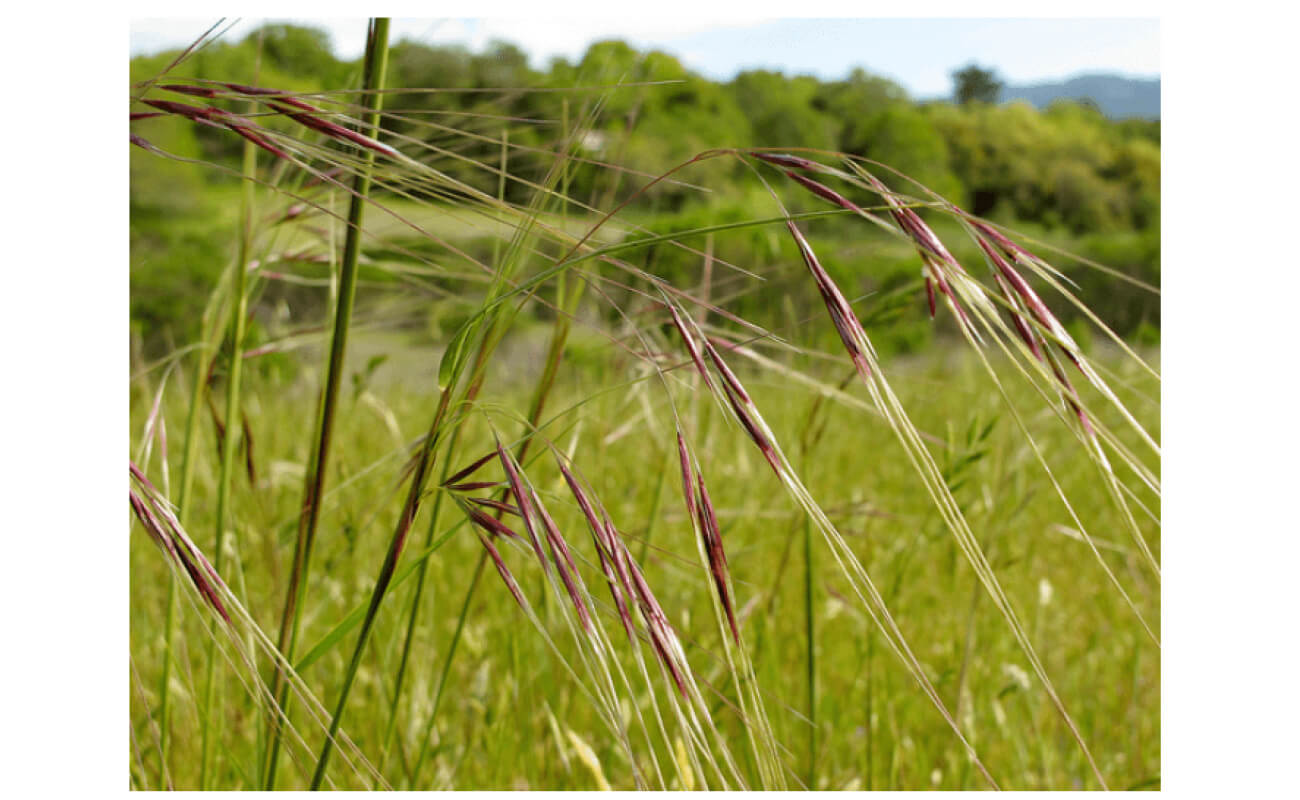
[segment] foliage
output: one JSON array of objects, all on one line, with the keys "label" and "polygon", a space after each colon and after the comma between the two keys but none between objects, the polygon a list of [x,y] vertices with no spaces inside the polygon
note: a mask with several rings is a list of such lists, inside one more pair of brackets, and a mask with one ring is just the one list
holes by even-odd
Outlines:
[{"label": "foliage", "polygon": [[[497,41],[478,54],[457,46],[431,46],[402,40],[392,47],[391,85],[423,90],[393,95],[393,133],[438,144],[457,130],[475,132],[477,140],[459,139],[446,172],[458,182],[495,194],[497,176],[474,165],[499,157],[501,131],[509,126],[515,170],[535,181],[544,175],[547,154],[562,146],[552,126],[507,120],[559,120],[567,101],[572,123],[591,95],[575,94],[566,87],[621,83],[627,88],[605,95],[581,141],[569,143],[572,154],[590,162],[619,163],[621,171],[575,162],[567,175],[570,197],[589,206],[624,200],[637,184],[632,174],[649,175],[715,146],[797,146],[854,153],[885,164],[974,212],[1010,224],[1040,226],[1068,249],[1092,248],[1100,237],[1158,230],[1160,173],[1159,122],[1108,120],[1085,106],[1063,102],[1042,113],[1021,105],[914,103],[899,85],[858,68],[838,82],[757,70],[720,84],[692,74],[668,53],[641,53],[619,40],[594,43],[576,64],[557,58],[544,71],[533,70],[519,48]],[[200,222],[211,213],[204,184],[233,180],[231,172],[200,170],[150,157],[134,148],[131,157],[132,197],[132,247],[141,270],[164,259],[159,253],[174,234],[161,229],[182,217],[193,230],[209,230]],[[195,273],[190,277],[142,272],[133,278],[133,317],[151,350],[157,350],[167,329],[175,339],[194,333],[196,316],[183,288],[203,282],[234,250],[230,239],[192,243],[184,260],[167,257],[167,269]],[[334,59],[320,30],[276,24],[263,29],[259,83],[297,91],[314,91],[358,76],[358,65]],[[683,184],[661,184],[650,193],[652,213],[675,213],[694,206],[742,207],[754,198],[754,175],[728,159],[700,163],[693,173],[695,186],[708,186],[708,195]],[[237,173],[238,139],[209,128],[153,125],[146,130],[169,153],[224,163]],[[210,43],[184,62],[180,72],[200,79],[218,76],[251,82],[259,32],[238,43]],[[174,53],[132,59],[132,80],[139,81],[164,68]],[[1158,249],[1139,266],[1148,281],[1158,282]],[[522,203],[529,191],[524,183],[508,182],[505,199]],[[1135,318],[1158,318],[1158,305],[1148,300]],[[846,239],[831,249],[848,255],[857,245]],[[561,91],[529,92],[531,85]],[[924,199],[919,186],[904,190]]]},{"label": "foliage", "polygon": [[971,64],[952,73],[955,86],[954,97],[957,103],[961,105],[976,103],[992,104],[996,102],[1002,89],[1003,85],[994,72],[982,68],[975,64]]}]

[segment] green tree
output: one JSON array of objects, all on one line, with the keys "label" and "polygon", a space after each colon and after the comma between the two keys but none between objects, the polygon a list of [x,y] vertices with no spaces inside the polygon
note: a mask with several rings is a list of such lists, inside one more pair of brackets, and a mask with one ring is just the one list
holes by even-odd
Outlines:
[{"label": "green tree", "polygon": [[1003,84],[993,71],[984,69],[973,63],[964,68],[951,73],[954,80],[954,95],[957,102],[963,105],[974,103],[996,103],[1002,89]]}]

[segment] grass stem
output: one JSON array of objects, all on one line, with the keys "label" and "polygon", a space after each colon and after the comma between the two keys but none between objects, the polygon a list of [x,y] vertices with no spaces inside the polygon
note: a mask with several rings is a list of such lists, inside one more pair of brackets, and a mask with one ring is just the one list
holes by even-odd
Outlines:
[{"label": "grass stem", "polygon": [[[350,206],[328,364],[316,424],[312,458],[304,481],[304,493],[294,556],[281,622],[278,647],[288,661],[292,661],[301,619],[301,601],[306,589],[328,461],[328,456],[342,375],[354,300],[363,214],[369,190],[375,156],[373,151],[361,149],[362,166],[355,176]],[[387,71],[389,18],[372,19],[367,44],[363,85],[368,110],[363,119],[363,134],[377,139],[383,94],[371,90],[382,89]],[[279,751],[281,744],[281,721],[287,718],[288,692],[282,671],[277,668],[273,688],[280,715],[272,721],[266,761],[265,788],[269,790],[275,787]]]},{"label": "grass stem", "polygon": [[[221,457],[215,516],[216,526],[213,565],[218,574],[222,572],[227,539],[227,527],[233,527],[229,507],[236,449],[236,435],[240,422],[240,388],[243,358],[242,353],[248,310],[247,276],[251,259],[253,231],[253,213],[257,148],[247,140],[244,144],[242,170],[244,177],[241,198],[241,222],[238,257],[235,263],[230,299],[230,356],[226,387],[225,435],[221,443]],[[219,712],[214,716],[215,674],[216,660],[213,650],[216,641],[210,641],[202,706],[204,710],[199,784],[201,789],[208,789],[211,772],[213,738],[220,733]]]}]

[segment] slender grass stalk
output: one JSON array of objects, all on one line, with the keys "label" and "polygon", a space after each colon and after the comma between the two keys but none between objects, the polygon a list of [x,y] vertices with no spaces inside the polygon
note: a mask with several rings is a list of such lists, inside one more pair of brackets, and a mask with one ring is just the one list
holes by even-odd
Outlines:
[{"label": "slender grass stalk", "polygon": [[[221,444],[221,457],[215,516],[216,530],[213,565],[218,574],[222,572],[228,521],[233,528],[233,520],[228,520],[230,495],[236,451],[236,435],[240,422],[240,388],[243,358],[242,354],[248,308],[247,274],[251,257],[253,214],[257,147],[247,140],[244,144],[242,171],[246,179],[242,184],[241,205],[241,223],[238,258],[235,264],[230,299],[230,361],[227,378],[226,407],[224,428],[226,432]],[[203,701],[200,773],[200,789],[208,789],[212,760],[211,746],[221,727],[214,710],[220,715],[219,700],[215,699],[215,669],[217,661],[213,654],[215,640],[210,640]]]},{"label": "slender grass stalk", "polygon": [[[400,660],[394,683],[388,726],[384,740],[383,758],[386,763],[396,725],[397,713],[427,574],[428,560],[420,564]],[[502,129],[497,192],[497,199],[504,207],[506,180],[509,164],[509,127]],[[427,534],[426,547],[431,544],[438,528],[443,497],[441,491],[434,499]],[[462,428],[458,425],[450,438],[442,474],[444,481],[448,477]],[[486,557],[486,551],[481,553],[475,579],[466,598],[462,613],[467,609]],[[459,640],[460,626],[459,624],[444,664],[443,681]],[[500,264],[500,237],[493,239],[493,266]],[[435,715],[441,693],[441,681],[430,717],[430,725]],[[408,781],[418,772],[418,763],[414,773],[408,773]],[[537,418],[531,422],[536,425]]]},{"label": "slender grass stalk", "polygon": [[804,571],[803,581],[805,613],[804,622],[805,645],[806,649],[807,713],[809,726],[807,788],[816,791],[818,734],[817,706],[815,610],[813,534],[811,519],[805,518],[803,529]]},{"label": "slender grass stalk", "polygon": [[487,550],[483,549],[475,566],[470,583],[458,614],[457,623],[448,647],[448,652],[443,664],[436,687],[429,717],[415,763],[412,769],[412,781],[418,776],[427,754],[437,714],[444,694],[444,690],[453,659],[461,639],[469,608],[487,562]]},{"label": "slender grass stalk", "polygon": [[[564,282],[557,282],[557,312],[542,374],[534,390],[524,435],[515,455],[517,461],[524,462],[532,439],[532,435],[540,422],[547,398],[554,385],[571,326],[571,316],[580,300],[585,283],[579,281],[571,293],[566,292]],[[476,591],[487,557],[485,549],[480,555],[460,612],[460,618],[446,655],[430,714],[412,775],[418,776],[427,752],[447,676],[460,642],[464,619]],[[496,339],[490,332],[484,338],[477,355],[469,386],[466,392],[466,402],[472,402],[480,391],[487,361]],[[568,100],[563,105],[563,130],[566,137],[564,154],[560,162],[560,180],[563,188],[560,200],[563,217],[567,214],[568,159],[571,139],[568,138]],[[508,132],[503,130],[498,192],[498,199],[504,202],[506,168],[508,164]],[[503,274],[498,246],[494,241],[494,264],[498,265],[498,274]],[[507,259],[519,252],[517,239]],[[505,490],[501,502],[508,500],[510,490]],[[415,611],[413,607],[410,625],[414,625]],[[435,502],[435,518],[440,505]],[[454,441],[448,452],[454,452]],[[502,514],[499,510],[496,515],[499,520]]]},{"label": "slender grass stalk", "polygon": [[[384,771],[395,733],[399,705],[414,638],[430,560],[424,559],[419,566],[401,654],[395,676],[380,769]],[[439,491],[434,498],[428,526],[425,545],[426,549],[432,545],[438,529],[444,493]],[[445,482],[450,473],[453,456],[457,451],[461,429],[458,425],[450,438],[444,462],[440,484]],[[404,770],[406,762],[403,756]],[[408,769],[408,781],[411,776]]]},{"label": "slender grass stalk", "polygon": [[[182,526],[188,526],[191,514],[190,494],[193,484],[199,435],[200,408],[203,404],[207,384],[206,349],[203,345],[209,334],[212,319],[208,309],[202,317],[200,346],[197,352],[186,427],[185,442],[182,452],[181,474],[176,499],[179,518]],[[170,690],[178,597],[178,576],[172,574],[168,584],[163,653],[159,686],[159,755],[162,769],[166,770],[170,730]]]},{"label": "slender grass stalk", "polygon": [[[353,194],[351,198],[330,351],[316,424],[313,452],[305,478],[304,493],[294,557],[281,622],[278,646],[288,662],[292,660],[301,621],[301,602],[306,590],[324,483],[354,301],[362,222],[375,156],[372,150],[361,148],[362,165],[355,177]],[[363,119],[364,135],[377,139],[383,94],[374,90],[383,88],[387,68],[389,18],[375,18],[371,22],[365,58],[363,85],[368,110]],[[281,720],[287,718],[289,697],[283,672],[277,668],[273,689],[280,715],[271,722],[272,730],[266,759],[265,788],[274,789],[281,741]]]},{"label": "slender grass stalk", "polygon": [[400,515],[384,561],[380,569],[339,694],[338,699],[310,785],[311,790],[318,790],[325,774],[354,680],[380,605],[391,582],[408,533],[418,511],[420,498],[424,490],[428,468],[444,427],[443,422],[450,404],[451,387],[441,392],[441,399],[423,446],[416,462],[406,502]]}]

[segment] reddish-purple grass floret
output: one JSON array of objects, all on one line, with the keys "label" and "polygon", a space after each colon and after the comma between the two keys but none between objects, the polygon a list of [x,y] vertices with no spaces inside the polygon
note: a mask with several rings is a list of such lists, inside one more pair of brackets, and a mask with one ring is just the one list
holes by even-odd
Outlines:
[{"label": "reddish-purple grass floret", "polygon": [[160,150],[147,140],[133,133],[128,136],[130,136],[130,142],[136,146],[149,152],[156,153],[160,153]]},{"label": "reddish-purple grass floret", "polygon": [[[230,617],[212,585],[196,563],[195,555],[172,528],[171,521],[167,519],[166,528],[153,511],[154,499],[143,500],[133,491],[129,491],[130,503],[133,511],[145,529],[158,545],[183,568],[200,594],[226,622],[230,623]],[[220,579],[204,559],[199,559],[210,575],[219,583]],[[152,489],[152,485],[140,475],[145,488]],[[132,472],[139,475],[133,464]]]},{"label": "reddish-purple grass floret", "polygon": [[480,541],[491,558],[495,567],[512,595],[521,608],[527,609],[528,606],[516,581],[504,562],[498,550],[486,536],[479,536]]},{"label": "reddish-purple grass floret", "polygon": [[320,112],[320,109],[296,98],[290,96],[282,90],[255,87],[234,83],[223,83],[227,88],[244,95],[264,97],[273,95],[277,101],[310,112]]},{"label": "reddish-purple grass floret", "polygon": [[498,519],[476,508],[465,507],[466,512],[472,522],[489,533],[518,540],[522,540],[518,534]]},{"label": "reddish-purple grass floret", "polygon": [[694,518],[696,514],[694,495],[692,488],[692,482],[693,470],[690,463],[690,458],[683,435],[679,429],[676,434],[679,453],[680,468],[682,473],[684,497],[687,507],[689,518]]},{"label": "reddish-purple grass floret", "polygon": [[444,481],[443,485],[448,486],[459,483],[465,478],[474,473],[492,459],[498,457],[498,453],[495,450],[478,459],[468,466],[449,477]]},{"label": "reddish-purple grass floret", "polygon": [[193,96],[207,98],[215,98],[217,94],[216,90],[210,87],[175,84],[161,84],[158,88],[168,91]]},{"label": "reddish-purple grass floret", "polygon": [[740,639],[733,604],[727,579],[728,571],[725,553],[713,505],[707,491],[702,474],[696,472],[695,477],[699,501],[698,514],[704,546],[708,559],[710,569],[721,604],[727,617],[734,641],[739,645]]},{"label": "reddish-purple grass floret", "polygon": [[749,155],[755,158],[780,167],[803,170],[818,171],[824,169],[824,165],[802,157],[786,154],[755,151],[749,151]]},{"label": "reddish-purple grass floret", "polygon": [[807,267],[814,279],[833,323],[844,345],[855,365],[864,377],[870,375],[870,369],[865,356],[860,347],[859,342],[865,339],[865,332],[845,297],[820,263],[803,234],[792,220],[787,220],[787,226],[794,238]]},{"label": "reddish-purple grass floret", "polygon": [[484,507],[493,509],[504,514],[511,514],[517,516],[522,516],[518,508],[505,502],[492,499],[484,498],[471,497],[467,498],[468,502]]},{"label": "reddish-purple grass floret", "polygon": [[689,332],[684,321],[673,303],[667,303],[668,307],[675,325],[698,371],[701,375],[710,391],[714,390],[712,382],[704,363],[698,347],[693,337]]},{"label": "reddish-purple grass floret", "polygon": [[534,492],[533,497],[534,505],[542,521],[553,562],[579,617],[579,620],[584,630],[591,630],[589,611],[578,590],[573,578],[577,573],[577,568],[568,547],[555,523],[538,496]]},{"label": "reddish-purple grass floret", "polygon": [[397,151],[387,145],[337,124],[306,113],[291,111],[283,106],[277,101],[268,101],[269,106],[305,126],[313,129],[333,138],[346,140],[365,148],[392,157],[397,157]]},{"label": "reddish-purple grass floret", "polygon": [[863,213],[860,207],[825,185],[804,176],[791,171],[785,171],[787,176],[818,196],[845,209],[859,213]]},{"label": "reddish-purple grass floret", "polygon": [[453,491],[462,492],[476,491],[483,489],[496,487],[500,485],[501,481],[477,481],[473,482],[467,482],[455,484],[450,484],[445,487]]},{"label": "reddish-purple grass floret", "polygon": [[1038,344],[1037,338],[1022,314],[1004,278],[999,273],[994,273],[995,281],[1002,295],[1011,309],[1010,314],[1013,326],[1022,340],[1029,348],[1035,357],[1041,362],[1043,358],[1043,354]]},{"label": "reddish-purple grass floret", "polygon": [[536,513],[531,500],[531,494],[525,487],[521,476],[513,459],[498,441],[497,446],[497,452],[511,488],[519,507],[521,516],[531,544],[539,561],[545,570],[546,562],[536,529]]}]

